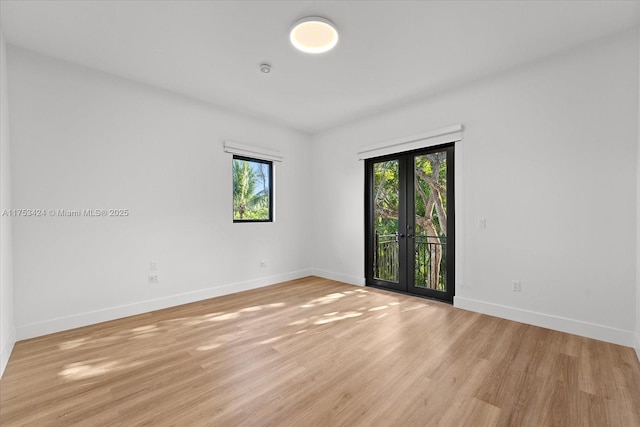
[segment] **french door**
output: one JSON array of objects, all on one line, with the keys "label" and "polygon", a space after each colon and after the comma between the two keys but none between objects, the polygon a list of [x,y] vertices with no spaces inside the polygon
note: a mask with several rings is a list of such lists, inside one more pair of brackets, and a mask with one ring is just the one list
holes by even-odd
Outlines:
[{"label": "french door", "polygon": [[455,294],[454,267],[454,146],[452,144],[370,159],[365,161],[366,237],[366,285],[421,295],[450,302]]}]

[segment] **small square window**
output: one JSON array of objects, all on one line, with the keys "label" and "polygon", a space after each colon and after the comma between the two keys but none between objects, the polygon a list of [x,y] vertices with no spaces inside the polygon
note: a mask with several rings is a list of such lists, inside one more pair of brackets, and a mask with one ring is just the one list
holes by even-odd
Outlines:
[{"label": "small square window", "polygon": [[262,160],[233,155],[233,222],[273,222],[273,165],[271,161]]}]

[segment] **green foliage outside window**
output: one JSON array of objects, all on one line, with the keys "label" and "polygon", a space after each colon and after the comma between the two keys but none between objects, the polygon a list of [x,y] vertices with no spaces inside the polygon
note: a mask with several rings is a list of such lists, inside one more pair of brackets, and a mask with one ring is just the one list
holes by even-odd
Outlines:
[{"label": "green foliage outside window", "polygon": [[[415,286],[446,291],[447,197],[447,176],[446,151],[432,153],[413,157],[414,191],[413,219],[414,231],[406,234],[414,234],[414,271]],[[393,159],[374,163],[373,175],[374,195],[374,231],[376,248],[375,259],[376,264],[375,277],[394,282],[399,281],[399,248],[398,237],[399,231],[400,181],[400,166],[398,160]]]},{"label": "green foliage outside window", "polygon": [[254,159],[234,156],[233,161],[233,218],[234,222],[265,222],[272,221],[272,163],[265,161]]}]

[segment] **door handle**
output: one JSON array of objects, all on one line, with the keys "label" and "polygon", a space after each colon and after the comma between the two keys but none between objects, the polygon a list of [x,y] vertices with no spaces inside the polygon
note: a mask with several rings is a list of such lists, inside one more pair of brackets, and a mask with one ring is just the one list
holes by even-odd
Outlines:
[{"label": "door handle", "polygon": [[406,236],[402,233],[400,233],[399,236],[400,238],[404,238]]}]

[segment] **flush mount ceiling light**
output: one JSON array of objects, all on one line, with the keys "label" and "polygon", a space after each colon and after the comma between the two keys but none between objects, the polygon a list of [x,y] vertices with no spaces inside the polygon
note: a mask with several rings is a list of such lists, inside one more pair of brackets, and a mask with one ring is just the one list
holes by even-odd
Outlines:
[{"label": "flush mount ceiling light", "polygon": [[317,54],[326,52],[334,48],[338,41],[338,33],[333,23],[325,18],[313,16],[303,18],[295,23],[290,33],[290,40],[294,47],[303,52],[313,54]]}]

